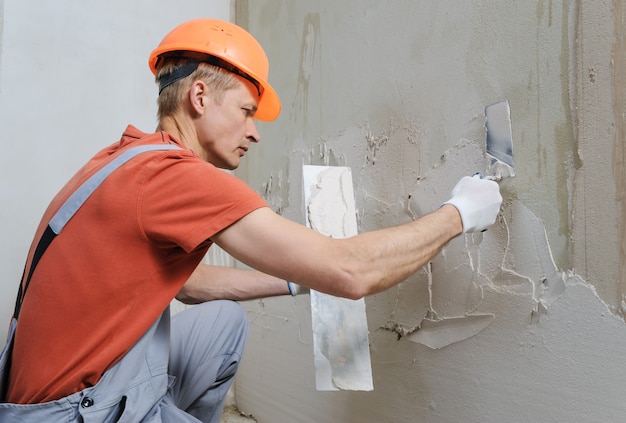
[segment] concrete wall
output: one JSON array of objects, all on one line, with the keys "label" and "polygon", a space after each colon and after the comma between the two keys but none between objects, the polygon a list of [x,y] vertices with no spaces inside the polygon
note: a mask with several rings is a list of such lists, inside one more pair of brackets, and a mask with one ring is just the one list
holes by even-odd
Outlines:
[{"label": "concrete wall", "polygon": [[0,157],[0,222],[2,234],[0,245],[0,266],[2,277],[0,285],[0,321],[8,324],[29,246],[42,213],[50,200],[73,173],[92,155],[105,146],[117,141],[128,123],[151,132],[156,126],[156,87],[147,64],[149,54],[158,44],[167,31],[185,20],[204,16],[230,19],[230,2],[226,0],[208,2],[197,0],[174,4],[164,1],[84,1],[66,0],[46,1],[24,0],[0,0],[0,121],[2,153]]},{"label": "concrete wall", "polygon": [[260,125],[263,141],[248,154],[239,175],[265,196],[276,211],[303,223],[301,164],[343,165],[352,167],[360,232],[396,224],[439,207],[459,177],[484,169],[484,105],[507,98],[511,105],[516,176],[501,183],[505,201],[499,222],[485,234],[458,237],[432,264],[394,289],[366,299],[374,381],[374,392],[315,392],[309,297],[281,298],[248,303],[252,336],[237,383],[238,407],[263,422],[401,422],[622,421],[625,410],[626,366],[622,365],[626,341],[622,306],[625,257],[624,161],[625,1],[393,1],[298,1],[259,0],[237,2],[236,21],[246,27],[265,45],[270,61],[270,80],[282,98],[284,109],[278,121]]}]

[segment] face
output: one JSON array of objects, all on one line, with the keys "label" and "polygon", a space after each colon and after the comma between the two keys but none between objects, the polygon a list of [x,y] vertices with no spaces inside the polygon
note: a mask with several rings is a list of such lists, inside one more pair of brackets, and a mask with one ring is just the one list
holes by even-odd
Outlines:
[{"label": "face", "polygon": [[238,87],[226,91],[221,102],[217,103],[210,92],[205,91],[202,95],[203,107],[201,113],[196,121],[196,127],[201,157],[206,161],[211,163],[217,167],[230,170],[235,169],[239,166],[241,158],[246,154],[251,143],[257,143],[260,138],[253,118],[257,108],[258,97],[256,88],[250,82],[238,77],[240,83]]}]

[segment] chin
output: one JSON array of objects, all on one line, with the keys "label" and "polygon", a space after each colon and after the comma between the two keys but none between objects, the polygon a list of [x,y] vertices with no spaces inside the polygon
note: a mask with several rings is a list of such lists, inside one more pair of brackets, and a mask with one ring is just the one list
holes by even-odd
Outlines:
[{"label": "chin", "polygon": [[214,160],[216,161],[211,161],[211,162],[215,167],[226,170],[234,170],[238,168],[240,163],[239,159],[235,162],[231,162],[224,160],[218,160],[220,161]]}]

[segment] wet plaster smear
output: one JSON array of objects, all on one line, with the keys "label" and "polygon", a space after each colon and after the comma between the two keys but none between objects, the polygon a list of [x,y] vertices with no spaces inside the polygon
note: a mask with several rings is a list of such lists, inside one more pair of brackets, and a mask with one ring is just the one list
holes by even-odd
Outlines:
[{"label": "wet plaster smear", "polygon": [[[626,326],[619,307],[619,256],[620,208],[611,206],[624,197],[612,173],[619,173],[613,137],[620,122],[612,120],[619,103],[611,95],[611,51],[599,57],[612,38],[599,37],[596,46],[575,29],[605,31],[607,16],[592,14],[615,9],[623,2],[597,2],[592,6],[576,2],[404,2],[384,7],[378,2],[325,2],[317,9],[308,2],[241,2],[249,28],[270,45],[270,60],[285,109],[278,121],[260,129],[264,135],[258,156],[248,155],[240,175],[263,194],[272,208],[302,224],[302,164],[349,166],[352,170],[359,232],[409,221],[439,207],[460,177],[488,168],[484,150],[484,105],[507,97],[511,101],[516,177],[501,181],[504,203],[496,224],[485,233],[458,236],[430,264],[398,286],[366,299],[374,390],[370,392],[317,392],[315,379],[309,296],[269,299],[246,303],[251,324],[250,339],[236,383],[238,407],[261,422],[626,422]],[[484,37],[496,33],[498,44]]]}]

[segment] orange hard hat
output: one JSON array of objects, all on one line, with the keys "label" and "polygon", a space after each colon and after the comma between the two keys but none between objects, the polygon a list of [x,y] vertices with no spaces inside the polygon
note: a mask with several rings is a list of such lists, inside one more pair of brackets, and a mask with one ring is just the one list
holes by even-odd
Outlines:
[{"label": "orange hard hat", "polygon": [[270,121],[277,118],[281,109],[280,99],[275,91],[267,81],[269,70],[269,62],[263,48],[252,35],[242,28],[230,22],[214,19],[203,18],[189,21],[178,26],[165,36],[157,48],[150,54],[149,61],[150,68],[155,75],[157,63],[160,57],[195,57],[199,55],[207,55],[206,60],[199,60],[217,65],[237,74],[253,82],[259,91],[260,97],[255,118],[264,121]]}]

